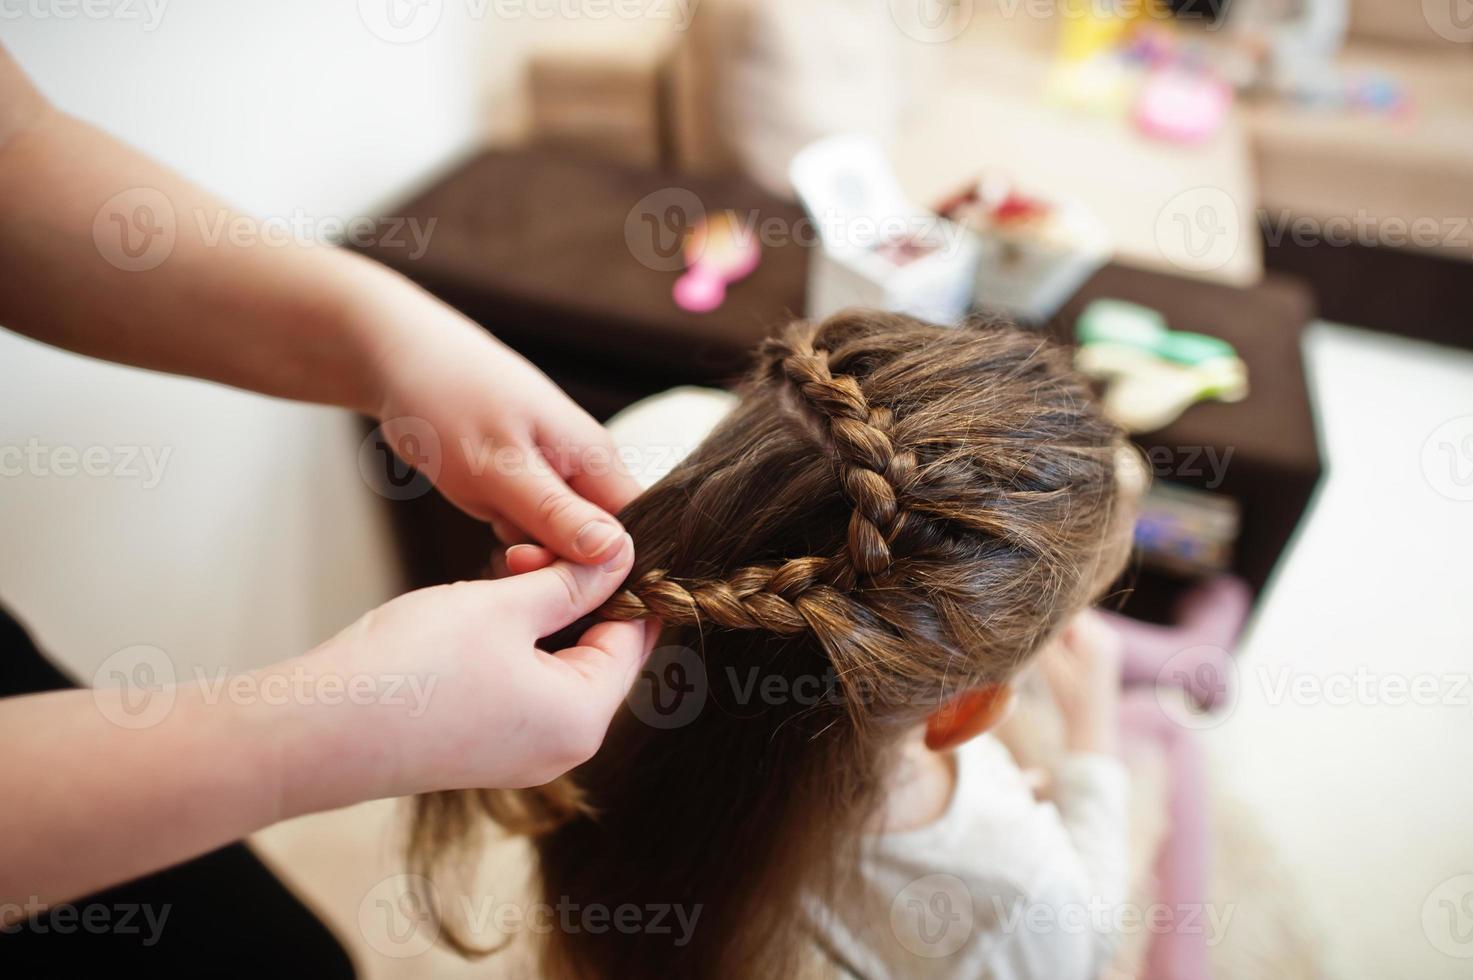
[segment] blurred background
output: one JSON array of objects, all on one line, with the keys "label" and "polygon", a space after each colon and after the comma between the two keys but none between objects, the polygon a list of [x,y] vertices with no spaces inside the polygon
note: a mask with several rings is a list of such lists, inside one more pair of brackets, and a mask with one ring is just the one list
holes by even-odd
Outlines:
[{"label": "blurred background", "polygon": [[[1213,962],[1222,977],[1460,977],[1473,970],[1473,618],[1473,5],[1460,0],[366,0],[334,2],[0,4],[0,39],[52,102],[170,165],[247,212],[322,240],[359,218],[377,231],[345,242],[411,276],[525,353],[600,419],[672,386],[728,384],[753,344],[785,319],[860,303],[955,320],[970,310],[1011,316],[1072,345],[1153,470],[1125,614],[1167,628],[1196,584],[1232,576],[1251,598],[1222,698],[1186,718],[1210,755],[1218,874],[1211,900],[1236,915]],[[86,360],[0,333],[0,446],[103,446],[159,461],[153,472],[97,480],[17,469],[0,483],[0,594],[55,655],[85,679],[115,650],[149,643],[183,665],[254,667],[306,650],[402,588],[476,574],[491,538],[422,487],[384,483],[373,433],[354,416]],[[391,804],[300,819],[257,836],[260,852],[336,927],[367,977],[486,975],[494,967],[387,940],[363,915],[398,872]]]}]

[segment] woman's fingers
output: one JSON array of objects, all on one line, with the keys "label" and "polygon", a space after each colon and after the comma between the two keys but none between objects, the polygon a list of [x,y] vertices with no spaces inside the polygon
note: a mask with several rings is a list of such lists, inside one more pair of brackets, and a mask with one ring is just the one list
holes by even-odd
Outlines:
[{"label": "woman's fingers", "polygon": [[531,627],[534,637],[548,636],[597,610],[624,581],[633,565],[633,545],[627,535],[620,535],[612,558],[599,565],[584,565],[566,561],[557,561],[540,568],[507,578],[495,583],[521,620]]},{"label": "woman's fingers", "polygon": [[582,563],[599,563],[611,559],[623,533],[622,526],[605,511],[577,493],[565,482],[563,476],[540,460],[532,460],[537,450],[522,450],[523,463],[515,477],[503,480],[497,504],[503,515],[519,530],[564,558]]},{"label": "woman's fingers", "polygon": [[531,541],[523,531],[499,512],[492,512],[489,516],[487,521],[491,527],[495,538],[504,546],[510,546],[527,543]]},{"label": "woman's fingers", "polygon": [[548,549],[533,544],[517,544],[506,549],[504,560],[507,574],[518,575],[544,568],[552,564],[557,560],[557,556]]},{"label": "woman's fingers", "polygon": [[599,717],[610,718],[626,696],[655,641],[659,626],[653,619],[623,622],[604,622],[591,627],[580,640],[578,646],[557,652],[556,657],[574,668],[588,683],[593,699],[588,706]]},{"label": "woman's fingers", "polygon": [[537,441],[569,483],[579,494],[611,514],[616,514],[642,492],[642,487],[626,470],[613,437],[606,428],[585,413],[579,412],[577,417],[560,417],[554,426],[540,425],[537,431]]}]

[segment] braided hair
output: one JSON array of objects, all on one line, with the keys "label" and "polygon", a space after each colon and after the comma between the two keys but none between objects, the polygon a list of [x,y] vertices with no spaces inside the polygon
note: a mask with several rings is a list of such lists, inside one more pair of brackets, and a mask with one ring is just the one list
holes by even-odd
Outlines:
[{"label": "braided hair", "polygon": [[[1003,682],[1119,569],[1115,463],[1121,434],[1093,410],[1089,391],[1062,355],[1031,332],[986,323],[943,329],[897,315],[858,311],[792,325],[762,346],[736,409],[683,463],[620,514],[636,543],[636,568],[601,614],[612,619],[659,618],[665,645],[696,655],[710,687],[706,708],[678,728],[656,728],[629,711],[616,718],[602,751],[568,778],[533,792],[437,794],[420,801],[415,866],[428,873],[472,833],[475,814],[485,812],[509,829],[535,835],[543,896],[616,906],[673,901],[703,908],[698,935],[679,946],[654,936],[556,934],[544,947],[543,972],[560,976],[791,976],[802,896],[842,894],[848,852],[872,811],[900,734],[967,686]],[[753,675],[780,695],[754,698],[740,679]],[[793,696],[812,678],[821,678],[821,698]]]},{"label": "braided hair", "polygon": [[825,448],[832,448],[839,473],[837,484],[851,507],[844,554],[823,558],[799,558],[774,566],[755,566],[738,570],[729,581],[678,583],[661,570],[647,572],[606,606],[603,612],[614,619],[633,619],[653,615],[668,623],[699,625],[703,621],[733,629],[767,629],[784,636],[800,632],[808,626],[800,607],[801,602],[833,601],[859,583],[885,576],[893,566],[892,546],[908,518],[898,501],[915,478],[916,458],[912,450],[896,448],[888,433],[892,416],[888,407],[871,408],[856,378],[832,373],[826,352],[815,348],[811,331],[798,329],[764,345],[763,353],[775,378],[788,382],[823,425]]},{"label": "braided hair", "polygon": [[[818,325],[798,322],[764,345],[742,409],[709,443],[723,447],[723,483],[744,466],[755,472],[737,481],[754,485],[766,461],[726,434],[740,430],[760,439],[766,423],[804,434],[809,466],[831,474],[822,494],[843,507],[843,535],[816,554],[795,554],[704,575],[679,574],[668,567],[642,567],[602,611],[610,619],[658,618],[668,626],[765,631],[781,636],[837,632],[836,660],[863,622],[887,627],[867,639],[870,648],[904,645],[893,655],[914,657],[933,640],[937,657],[951,659],[958,648],[985,639],[991,677],[1005,674],[1027,657],[1071,605],[1059,600],[1094,582],[1112,492],[1115,430],[1091,411],[1086,393],[1039,338],[1010,328],[930,329],[903,317],[866,313],[841,315]],[[1013,597],[1018,615],[997,617],[997,600]]]}]

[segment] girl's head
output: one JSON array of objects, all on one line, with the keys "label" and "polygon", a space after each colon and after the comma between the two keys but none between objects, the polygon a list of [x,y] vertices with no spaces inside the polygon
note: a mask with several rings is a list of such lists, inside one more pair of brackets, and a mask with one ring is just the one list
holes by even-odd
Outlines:
[{"label": "girl's head", "polygon": [[620,515],[636,542],[636,569],[605,612],[613,618],[660,617],[664,635],[703,701],[680,709],[676,727],[648,725],[637,712],[622,712],[597,756],[559,784],[524,793],[439,794],[422,799],[413,852],[420,869],[431,871],[451,843],[468,839],[478,810],[536,837],[543,900],[589,906],[680,907],[695,929],[555,930],[544,948],[544,965],[551,975],[598,976],[787,976],[804,947],[804,902],[837,900],[904,733],[927,721],[943,736],[980,729],[1017,668],[1120,571],[1129,534],[1116,476],[1120,433],[1092,410],[1089,389],[1068,369],[1065,355],[1026,331],[1000,327],[940,328],[897,315],[853,311],[815,325],[798,323],[764,346],[737,408],[691,456]]}]

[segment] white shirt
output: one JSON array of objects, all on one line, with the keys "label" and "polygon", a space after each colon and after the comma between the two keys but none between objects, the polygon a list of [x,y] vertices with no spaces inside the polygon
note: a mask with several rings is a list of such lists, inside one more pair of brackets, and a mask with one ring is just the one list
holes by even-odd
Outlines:
[{"label": "white shirt", "polygon": [[1083,980],[1097,976],[1110,960],[1115,942],[1111,925],[1126,895],[1127,774],[1119,760],[1101,755],[1068,755],[1055,773],[1054,802],[1038,802],[1008,750],[992,735],[983,735],[956,749],[956,780],[948,806],[938,821],[913,831],[873,835],[866,843],[858,887],[840,909],[810,907],[819,945],[843,974],[873,980],[896,978],[975,980]]}]

